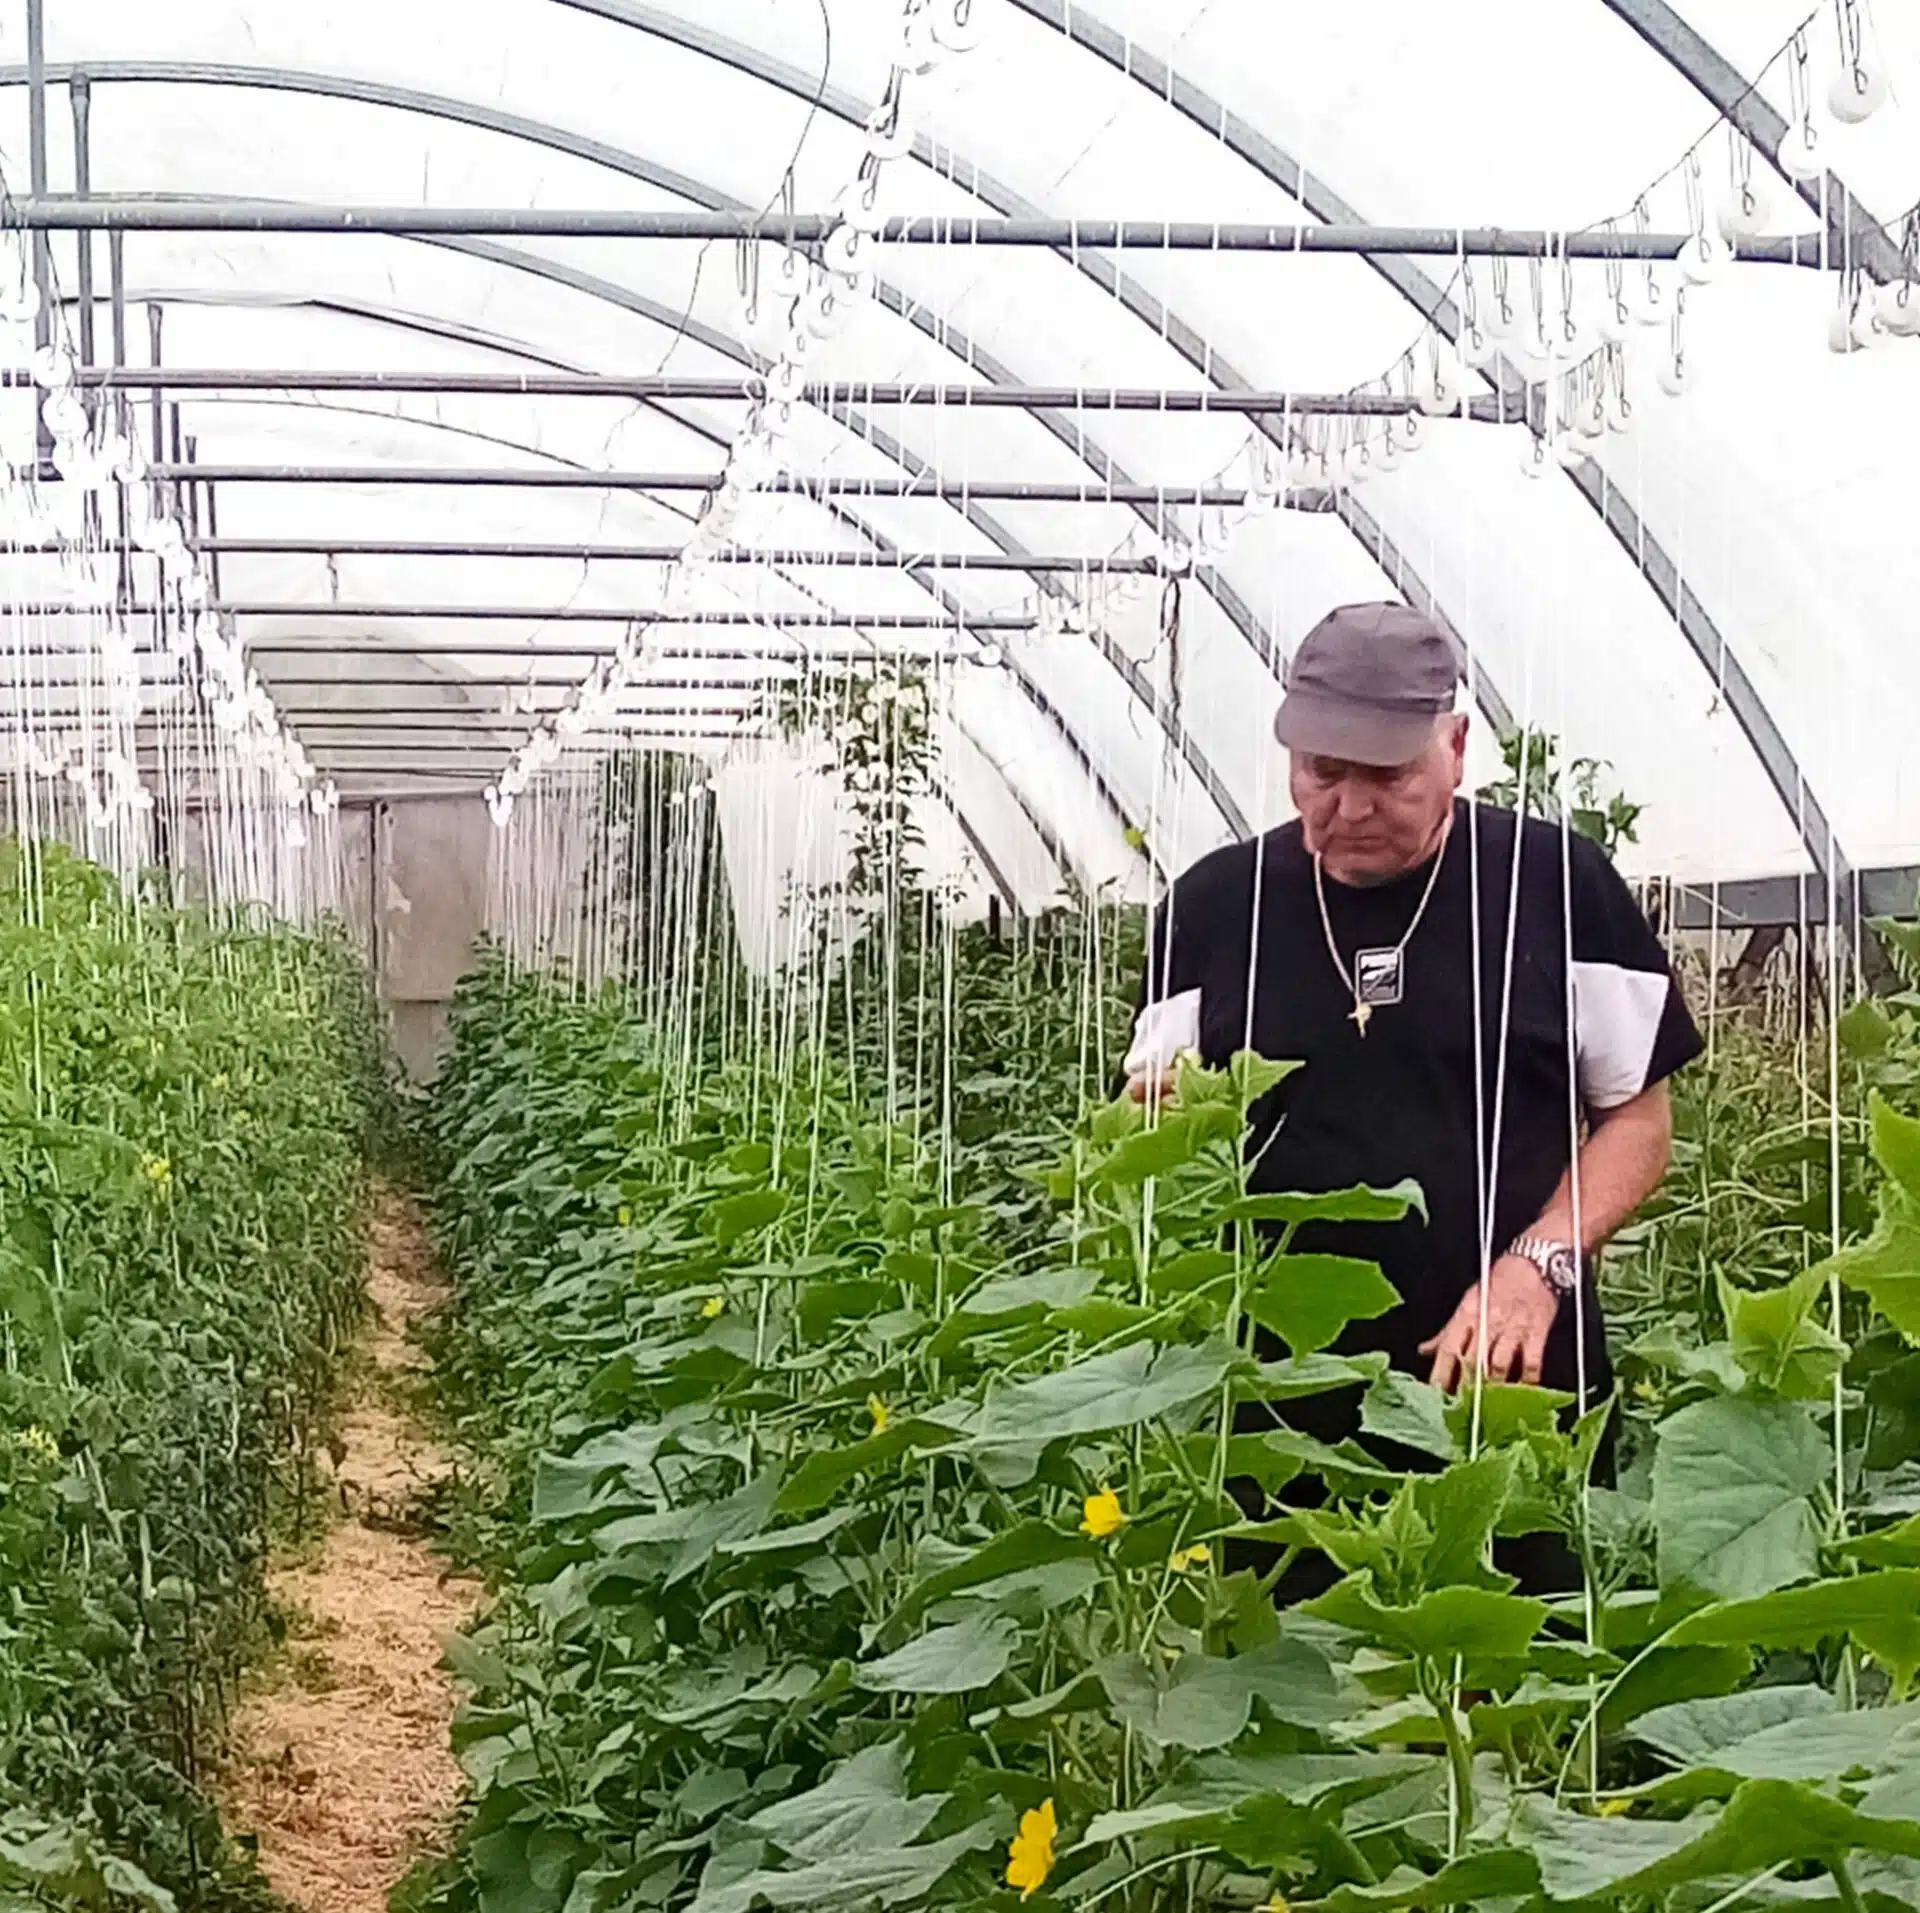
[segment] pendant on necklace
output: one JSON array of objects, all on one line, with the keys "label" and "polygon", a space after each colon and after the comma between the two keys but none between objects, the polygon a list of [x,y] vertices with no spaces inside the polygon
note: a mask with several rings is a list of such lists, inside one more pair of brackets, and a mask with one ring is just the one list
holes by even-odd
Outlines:
[{"label": "pendant on necklace", "polygon": [[1361,1038],[1365,1037],[1368,1024],[1372,1016],[1374,1007],[1372,1003],[1362,1000],[1356,1002],[1354,1009],[1350,1014],[1350,1019],[1355,1025]]},{"label": "pendant on necklace", "polygon": [[1405,981],[1404,947],[1362,949],[1356,954],[1353,983],[1356,1002],[1370,1008],[1396,1006],[1402,1001]]}]

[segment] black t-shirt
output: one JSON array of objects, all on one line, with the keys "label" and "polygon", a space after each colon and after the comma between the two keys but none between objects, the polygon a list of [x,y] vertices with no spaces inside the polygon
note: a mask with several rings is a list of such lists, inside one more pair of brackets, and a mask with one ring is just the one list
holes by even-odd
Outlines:
[{"label": "black t-shirt", "polygon": [[[1400,1291],[1404,1304],[1381,1319],[1350,1325],[1341,1350],[1385,1349],[1397,1367],[1426,1372],[1416,1348],[1441,1328],[1480,1273],[1484,1247],[1496,1258],[1546,1207],[1576,1147],[1575,1116],[1605,1115],[1693,1059],[1702,1046],[1658,941],[1626,886],[1596,844],[1537,819],[1520,826],[1516,885],[1514,813],[1460,802],[1426,911],[1403,954],[1398,1002],[1383,1002],[1357,1029],[1352,986],[1334,965],[1299,822],[1210,854],[1182,876],[1156,914],[1135,1048],[1198,1011],[1198,1050],[1215,1067],[1241,1048],[1306,1064],[1253,1110],[1254,1189],[1315,1192],[1415,1178],[1429,1210],[1393,1225],[1321,1224],[1300,1231],[1294,1246],[1374,1258]],[[1360,950],[1389,951],[1406,935],[1433,869],[1431,860],[1393,882],[1361,889],[1325,881],[1328,922],[1350,977]],[[1543,1381],[1571,1391],[1577,1378],[1573,1308],[1563,1306],[1550,1341]],[[1589,1287],[1585,1309],[1589,1400],[1612,1387],[1598,1309]],[[1368,972],[1392,996],[1391,964]]]}]

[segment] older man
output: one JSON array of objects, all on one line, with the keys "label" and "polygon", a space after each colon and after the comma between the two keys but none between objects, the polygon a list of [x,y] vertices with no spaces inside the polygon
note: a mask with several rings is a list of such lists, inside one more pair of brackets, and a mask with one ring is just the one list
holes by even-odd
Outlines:
[{"label": "older man", "polygon": [[[1296,822],[1208,855],[1180,878],[1157,914],[1128,1075],[1146,1095],[1185,1047],[1217,1065],[1241,1047],[1306,1065],[1253,1111],[1254,1189],[1320,1191],[1414,1177],[1426,1194],[1427,1221],[1303,1229],[1295,1246],[1373,1257],[1399,1290],[1403,1305],[1378,1321],[1352,1325],[1344,1350],[1375,1349],[1451,1391],[1474,1371],[1603,1396],[1612,1381],[1589,1259],[1660,1182],[1671,1148],[1667,1077],[1699,1052],[1700,1041],[1651,927],[1599,847],[1555,824],[1460,800],[1467,718],[1453,712],[1459,673],[1450,641],[1431,619],[1401,604],[1362,604],[1334,610],[1298,647],[1275,729],[1288,751]],[[1317,1433],[1335,1434],[1325,1410],[1353,1418],[1351,1404],[1304,1405]]]}]

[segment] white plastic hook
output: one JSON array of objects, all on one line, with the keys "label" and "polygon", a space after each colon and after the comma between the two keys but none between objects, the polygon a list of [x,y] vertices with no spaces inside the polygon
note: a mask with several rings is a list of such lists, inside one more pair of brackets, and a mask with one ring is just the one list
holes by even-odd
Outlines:
[{"label": "white plastic hook", "polygon": [[939,0],[933,9],[932,34],[950,54],[963,54],[975,50],[981,42],[981,27],[977,0]]},{"label": "white plastic hook", "polygon": [[1732,248],[1727,238],[1716,229],[1703,229],[1690,237],[1682,248],[1679,258],[1681,275],[1689,285],[1703,286],[1718,278],[1732,257]]},{"label": "white plastic hook", "polygon": [[864,123],[867,151],[878,162],[891,162],[908,156],[913,152],[915,133],[901,94],[896,94],[891,102],[875,109]]},{"label": "white plastic hook", "polygon": [[1650,269],[1642,278],[1639,293],[1629,304],[1634,324],[1644,327],[1660,326],[1669,322],[1673,310],[1672,295],[1655,272]]},{"label": "white plastic hook", "polygon": [[62,391],[72,385],[75,369],[72,354],[61,344],[56,343],[36,348],[29,360],[30,374],[35,384],[45,391]]},{"label": "white plastic hook", "polygon": [[1829,109],[1835,119],[1845,124],[1857,124],[1869,118],[1885,103],[1888,93],[1887,77],[1879,62],[1863,46],[1853,59],[1845,63],[1834,75],[1830,84],[1827,99]]},{"label": "white plastic hook", "polygon": [[1875,301],[1881,326],[1886,333],[1898,337],[1920,336],[1920,286],[1905,280],[1892,280],[1878,288]]},{"label": "white plastic hook", "polygon": [[878,236],[887,221],[881,203],[878,172],[866,179],[854,181],[842,191],[835,203],[835,209],[846,226],[858,233],[871,237]]},{"label": "white plastic hook", "polygon": [[1461,354],[1435,342],[1430,355],[1417,355],[1414,401],[1419,410],[1430,417],[1444,417],[1459,411],[1466,393],[1466,371]]},{"label": "white plastic hook", "polygon": [[1737,183],[1716,213],[1716,226],[1722,238],[1728,242],[1758,235],[1763,232],[1771,216],[1771,205],[1763,183],[1756,175],[1750,174]]},{"label": "white plastic hook", "polygon": [[1819,133],[1810,121],[1797,125],[1789,125],[1776,148],[1775,159],[1781,172],[1798,183],[1818,180],[1825,172],[1824,154],[1819,150]]},{"label": "white plastic hook", "polygon": [[861,280],[872,271],[875,242],[871,234],[843,221],[832,229],[822,246],[822,259],[829,271],[849,280]]}]

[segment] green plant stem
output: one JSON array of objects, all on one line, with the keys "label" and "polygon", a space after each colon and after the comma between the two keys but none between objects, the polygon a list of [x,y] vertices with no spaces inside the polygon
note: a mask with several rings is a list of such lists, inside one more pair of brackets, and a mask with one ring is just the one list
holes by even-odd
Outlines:
[{"label": "green plant stem", "polygon": [[1452,1819],[1449,1832],[1449,1855],[1457,1854],[1473,1824],[1473,1787],[1471,1757],[1466,1741],[1460,1731],[1460,1723],[1450,1687],[1438,1679],[1438,1671],[1429,1662],[1421,1665],[1421,1690],[1435,1710],[1440,1723],[1452,1780],[1454,1796]]},{"label": "green plant stem", "polygon": [[1155,1858],[1109,1884],[1079,1903],[1084,1908],[1090,1908],[1099,1904],[1113,1894],[1155,1873],[1187,1861],[1208,1857],[1219,1849],[1209,1845],[1194,1848]]},{"label": "green plant stem", "polygon": [[1829,1863],[1829,1869],[1840,1895],[1843,1906],[1848,1909],[1848,1913],[1866,1913],[1865,1904],[1843,1858],[1836,1856]]}]

